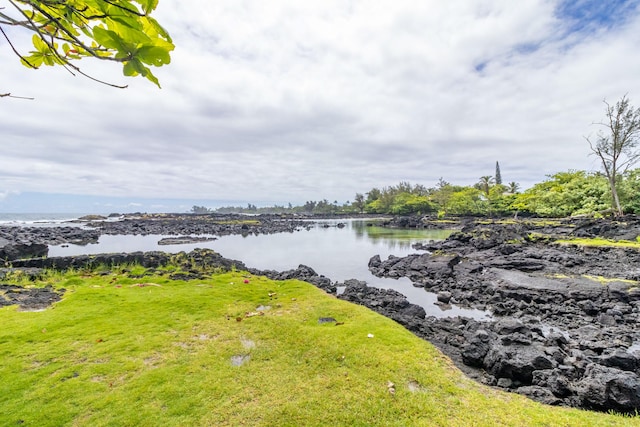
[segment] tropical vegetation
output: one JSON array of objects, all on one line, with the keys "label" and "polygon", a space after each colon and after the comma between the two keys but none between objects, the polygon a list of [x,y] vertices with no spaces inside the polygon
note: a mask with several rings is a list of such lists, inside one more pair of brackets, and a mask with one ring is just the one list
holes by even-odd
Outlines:
[{"label": "tropical vegetation", "polygon": [[[440,178],[436,186],[428,188],[423,185],[404,182],[389,187],[373,188],[365,193],[357,193],[352,202],[309,201],[299,206],[282,206],[260,207],[250,204],[246,207],[230,206],[216,209],[194,206],[191,212],[198,213],[216,212],[221,213],[237,212],[250,213],[294,213],[347,215],[352,214],[424,215],[437,216],[504,216],[525,215],[545,217],[562,217],[580,215],[602,216],[615,213],[609,181],[603,173],[578,170],[570,170],[549,175],[545,180],[522,192],[518,183],[497,184],[494,176],[481,176],[475,185],[454,185]],[[619,176],[616,185],[622,212],[640,214],[640,169],[632,169]]]}]

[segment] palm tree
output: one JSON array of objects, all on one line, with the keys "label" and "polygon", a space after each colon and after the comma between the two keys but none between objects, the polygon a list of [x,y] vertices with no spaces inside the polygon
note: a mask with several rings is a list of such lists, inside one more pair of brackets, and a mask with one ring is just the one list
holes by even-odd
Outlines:
[{"label": "palm tree", "polygon": [[511,194],[516,194],[518,191],[520,187],[520,186],[518,183],[514,182],[510,182],[508,185],[508,192]]},{"label": "palm tree", "polygon": [[480,190],[481,190],[487,195],[489,194],[489,190],[491,186],[494,182],[494,178],[491,176],[481,176],[477,185]]}]

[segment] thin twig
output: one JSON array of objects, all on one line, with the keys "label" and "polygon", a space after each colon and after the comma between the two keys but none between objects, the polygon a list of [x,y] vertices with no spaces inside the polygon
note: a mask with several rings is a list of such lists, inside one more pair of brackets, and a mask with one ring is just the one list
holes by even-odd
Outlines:
[{"label": "thin twig", "polygon": [[0,94],[0,98],[5,97],[7,97],[19,99],[33,100],[36,98],[29,97],[15,96],[10,93],[3,93],[5,94]]},{"label": "thin twig", "polygon": [[23,57],[16,49],[2,27],[0,27],[0,32],[1,32],[13,51],[21,60],[31,68],[35,69],[39,68],[32,64]]},{"label": "thin twig", "polygon": [[126,11],[136,15],[140,17],[144,17],[147,16],[146,13],[140,13],[139,11],[130,9],[123,6],[117,4],[109,0],[103,0],[104,2],[109,4],[115,7]]},{"label": "thin twig", "polygon": [[80,74],[89,79],[102,84],[116,88],[122,89],[126,89],[129,85],[117,85],[112,83],[106,82],[91,76],[83,72],[77,67],[71,63],[67,63],[67,64]]}]

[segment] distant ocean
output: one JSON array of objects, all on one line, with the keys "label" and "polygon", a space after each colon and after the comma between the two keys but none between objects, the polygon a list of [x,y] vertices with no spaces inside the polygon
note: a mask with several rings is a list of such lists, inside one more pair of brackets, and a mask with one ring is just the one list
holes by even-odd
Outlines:
[{"label": "distant ocean", "polygon": [[0,213],[0,225],[54,225],[63,223],[72,220],[77,219],[88,214],[82,213],[6,213]]}]

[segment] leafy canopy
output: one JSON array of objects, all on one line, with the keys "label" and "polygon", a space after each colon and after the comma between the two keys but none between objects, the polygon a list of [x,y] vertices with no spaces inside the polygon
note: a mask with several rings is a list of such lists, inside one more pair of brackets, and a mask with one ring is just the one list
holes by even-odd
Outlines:
[{"label": "leafy canopy", "polygon": [[[60,64],[73,74],[78,73],[94,80],[98,80],[82,72],[76,64],[78,60],[86,57],[122,63],[124,76],[143,76],[160,87],[158,80],[150,70],[151,66],[158,67],[170,63],[170,53],[174,48],[170,35],[150,14],[157,6],[159,0],[45,0],[41,1],[29,0],[9,0],[10,7],[0,7],[0,31],[25,66],[35,69],[43,65],[52,66]],[[2,26],[20,27],[32,32],[32,41],[33,49],[26,55],[19,53]]]},{"label": "leafy canopy", "polygon": [[579,170],[575,171],[559,172],[550,176],[544,182],[536,184],[522,194],[518,194],[512,204],[512,208],[544,217],[562,217],[574,215],[591,214],[607,211],[610,204],[610,194],[605,177],[600,174],[591,174]]},{"label": "leafy canopy", "polygon": [[618,183],[619,175],[628,171],[630,167],[640,161],[640,152],[637,145],[640,141],[640,108],[634,108],[625,94],[614,106],[604,101],[606,108],[606,122],[596,123],[604,128],[605,132],[600,131],[595,142],[586,138],[593,153],[601,160],[604,171],[609,183],[612,196],[612,205],[618,216],[623,215],[623,208],[618,193]]}]

